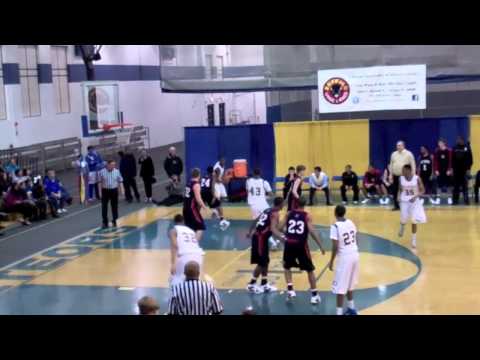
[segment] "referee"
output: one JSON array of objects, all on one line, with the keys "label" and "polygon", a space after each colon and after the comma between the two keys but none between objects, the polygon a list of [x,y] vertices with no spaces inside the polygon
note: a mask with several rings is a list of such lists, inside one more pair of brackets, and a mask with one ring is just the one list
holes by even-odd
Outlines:
[{"label": "referee", "polygon": [[119,188],[122,195],[124,193],[123,186],[123,179],[119,171],[115,166],[116,164],[114,160],[109,160],[106,167],[99,172],[99,175],[102,188],[102,216],[103,224],[102,228],[108,228],[109,224],[108,217],[108,203],[111,202],[112,216],[112,222],[113,228],[117,226],[116,220],[118,219],[118,206]]},{"label": "referee", "polygon": [[192,261],[185,264],[185,272],[186,280],[172,287],[172,294],[169,303],[168,315],[220,315],[223,311],[223,307],[217,291],[212,284],[199,280],[200,268],[198,263]]}]

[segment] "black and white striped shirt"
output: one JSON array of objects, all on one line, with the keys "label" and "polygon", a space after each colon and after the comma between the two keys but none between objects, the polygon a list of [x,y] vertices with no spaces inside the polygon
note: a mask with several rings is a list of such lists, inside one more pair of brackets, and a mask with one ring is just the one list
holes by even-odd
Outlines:
[{"label": "black and white striped shirt", "polygon": [[223,306],[217,291],[211,283],[199,280],[187,280],[172,287],[172,294],[169,303],[169,309],[168,313],[171,315],[216,315],[223,312]]},{"label": "black and white striped shirt", "polygon": [[123,182],[123,179],[118,169],[115,168],[111,171],[109,171],[105,168],[99,172],[99,176],[102,184],[102,188],[107,189],[117,189],[119,184]]}]

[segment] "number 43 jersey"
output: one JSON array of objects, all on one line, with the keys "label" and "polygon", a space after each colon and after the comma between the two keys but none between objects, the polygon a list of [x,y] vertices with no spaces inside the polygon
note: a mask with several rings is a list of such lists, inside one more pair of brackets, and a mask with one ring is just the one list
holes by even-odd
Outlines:
[{"label": "number 43 jersey", "polygon": [[248,204],[253,207],[269,207],[266,199],[266,193],[272,192],[270,185],[267,181],[261,178],[249,178],[246,183],[246,187],[248,194]]},{"label": "number 43 jersey", "polygon": [[331,227],[330,232],[330,238],[338,241],[338,254],[341,255],[349,254],[358,252],[357,235],[357,230],[355,224],[351,220],[347,219],[343,221],[338,221],[334,223]]}]

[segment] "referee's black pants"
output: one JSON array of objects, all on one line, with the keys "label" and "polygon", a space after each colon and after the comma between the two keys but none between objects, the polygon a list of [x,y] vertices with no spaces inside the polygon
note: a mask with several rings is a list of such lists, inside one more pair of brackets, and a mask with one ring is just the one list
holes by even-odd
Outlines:
[{"label": "referee's black pants", "polygon": [[394,203],[394,209],[399,209],[398,194],[399,188],[400,176],[396,176],[394,175],[393,177],[392,192]]},{"label": "referee's black pants", "polygon": [[108,220],[108,204],[110,201],[112,213],[112,219],[114,224],[118,218],[118,199],[119,195],[118,193],[118,189],[110,189],[102,188],[102,218],[104,226],[108,226],[109,221]]}]

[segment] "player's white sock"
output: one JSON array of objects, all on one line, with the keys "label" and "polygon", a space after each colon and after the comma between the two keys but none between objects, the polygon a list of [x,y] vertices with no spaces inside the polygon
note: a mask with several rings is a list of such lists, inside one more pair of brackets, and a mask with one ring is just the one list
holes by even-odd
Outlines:
[{"label": "player's white sock", "polygon": [[399,237],[403,237],[405,226],[405,224],[400,224],[400,227],[398,235]]},{"label": "player's white sock", "polygon": [[412,247],[416,248],[416,234],[412,234]]},{"label": "player's white sock", "polygon": [[341,307],[337,307],[336,310],[336,314],[339,315],[343,315],[343,308]]},{"label": "player's white sock", "polygon": [[347,305],[349,309],[355,309],[354,300],[348,300]]}]

